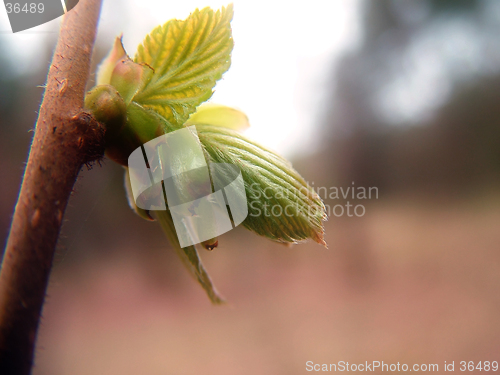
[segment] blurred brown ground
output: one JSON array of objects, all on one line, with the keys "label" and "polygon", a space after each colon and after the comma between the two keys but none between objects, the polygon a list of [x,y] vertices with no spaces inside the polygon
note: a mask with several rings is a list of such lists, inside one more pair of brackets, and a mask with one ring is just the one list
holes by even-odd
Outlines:
[{"label": "blurred brown ground", "polygon": [[500,230],[500,195],[459,202],[422,202],[406,197],[369,204],[364,218],[331,218],[326,229],[329,250],[310,243],[289,248],[271,243],[243,230],[236,230],[221,237],[219,249],[201,254],[216,284],[229,301],[227,306],[211,306],[200,287],[181,270],[175,279],[166,270],[182,266],[174,257],[159,254],[156,260],[140,259],[139,249],[133,249],[127,258],[113,258],[97,263],[86,263],[67,269],[57,267],[53,276],[39,341],[36,374],[304,374],[306,361],[318,363],[381,361],[388,363],[427,364],[438,363],[442,373],[444,362],[474,361],[497,360],[500,352],[500,295],[497,288],[500,283]]}]

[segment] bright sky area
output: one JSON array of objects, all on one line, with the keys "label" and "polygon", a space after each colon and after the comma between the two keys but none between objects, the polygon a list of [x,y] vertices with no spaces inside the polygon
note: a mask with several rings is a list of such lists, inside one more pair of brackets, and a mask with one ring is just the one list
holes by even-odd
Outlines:
[{"label": "bright sky area", "polygon": [[[296,2],[249,0],[234,0],[235,15],[232,23],[235,45],[232,56],[232,66],[217,85],[211,101],[235,107],[245,112],[250,120],[251,128],[246,131],[248,137],[286,156],[306,153],[316,146],[315,138],[322,138],[314,130],[324,110],[324,104],[332,88],[335,62],[342,53],[355,46],[359,39],[358,0]],[[113,38],[123,32],[125,48],[131,57],[135,54],[137,46],[154,27],[173,18],[184,19],[196,8],[211,7],[216,9],[229,3],[222,0],[189,0],[175,1],[153,0],[104,1],[98,40],[111,47]],[[6,42],[16,59],[15,70],[23,75],[39,63],[47,63],[37,59],[43,42],[48,38],[54,40],[60,19],[29,30],[15,34],[11,33],[6,12],[0,6],[0,37]]]}]

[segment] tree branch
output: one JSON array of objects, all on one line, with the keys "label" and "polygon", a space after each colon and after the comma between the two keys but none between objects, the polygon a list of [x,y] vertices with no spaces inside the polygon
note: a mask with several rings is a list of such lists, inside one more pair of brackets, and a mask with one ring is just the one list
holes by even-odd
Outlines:
[{"label": "tree branch", "polygon": [[67,202],[78,174],[82,166],[102,157],[104,150],[104,130],[91,115],[83,111],[83,106],[86,83],[89,77],[91,57],[102,0],[80,0],[76,7],[64,16],[56,49],[48,75],[46,90],[40,111],[19,197],[17,202],[0,274],[0,374],[29,374],[32,366],[35,340],[55,249]]}]

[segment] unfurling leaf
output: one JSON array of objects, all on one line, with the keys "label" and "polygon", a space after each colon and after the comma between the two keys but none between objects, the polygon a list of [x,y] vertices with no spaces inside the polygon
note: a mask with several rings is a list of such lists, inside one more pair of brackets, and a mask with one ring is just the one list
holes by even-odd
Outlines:
[{"label": "unfurling leaf", "polygon": [[165,118],[168,122],[182,126],[197,106],[211,97],[213,88],[216,82],[229,67],[231,62],[230,55],[233,47],[233,43],[230,22],[233,15],[233,9],[230,5],[216,12],[209,8],[194,11],[186,20],[172,20],[152,31],[138,48],[134,62],[147,64],[154,69],[154,74],[151,79],[135,97],[134,101],[143,106],[154,110]]}]

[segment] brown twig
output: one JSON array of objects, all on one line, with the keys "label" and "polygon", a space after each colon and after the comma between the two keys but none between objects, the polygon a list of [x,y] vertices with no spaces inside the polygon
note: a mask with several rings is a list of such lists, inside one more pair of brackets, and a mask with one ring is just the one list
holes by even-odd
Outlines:
[{"label": "brown twig", "polygon": [[0,276],[0,374],[30,374],[32,366],[35,340],[57,240],[67,202],[78,174],[82,166],[102,157],[104,149],[104,131],[92,116],[82,111],[86,84],[89,76],[91,57],[102,0],[80,0],[76,7],[64,16],[56,49],[48,75],[46,89],[36,126],[35,133],[3,260]]}]

